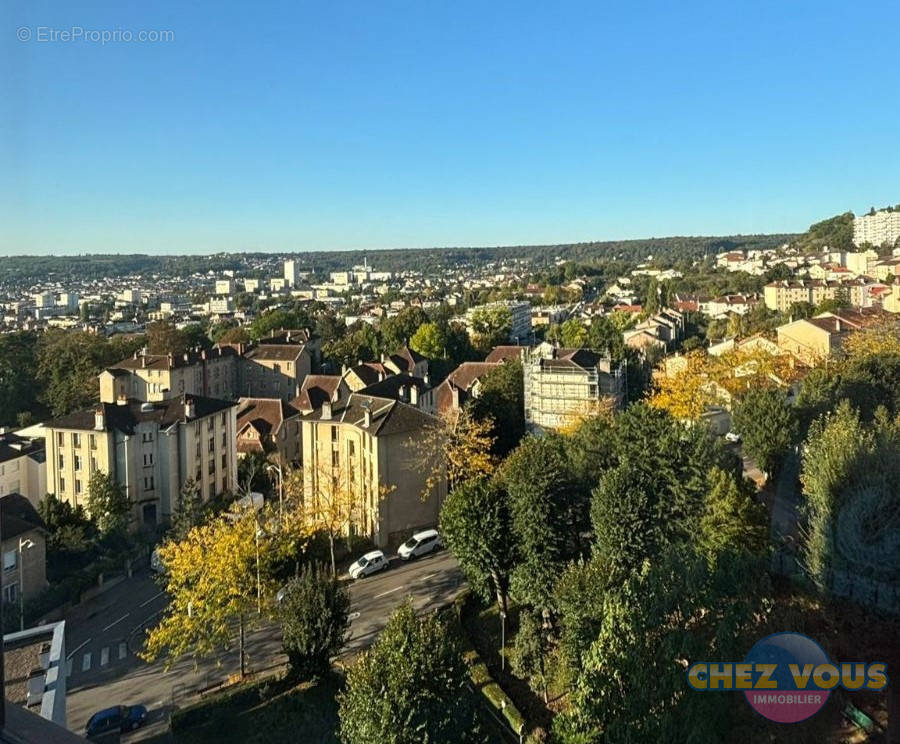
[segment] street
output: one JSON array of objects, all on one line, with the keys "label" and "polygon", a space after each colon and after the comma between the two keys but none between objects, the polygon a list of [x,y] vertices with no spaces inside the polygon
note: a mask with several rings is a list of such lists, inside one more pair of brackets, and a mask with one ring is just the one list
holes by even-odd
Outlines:
[{"label": "street", "polygon": [[[135,733],[123,736],[124,741],[139,741],[164,732],[172,707],[183,705],[190,693],[220,683],[239,668],[237,649],[195,662],[190,659],[182,659],[166,671],[162,660],[149,665],[137,657],[144,628],[154,623],[156,616],[166,605],[166,597],[148,574],[140,574],[124,582],[82,607],[75,608],[67,618],[68,680],[67,710],[69,730],[82,733],[89,717],[99,709],[119,704],[144,704],[149,708],[148,725]],[[439,607],[458,594],[462,577],[455,560],[447,550],[406,563],[393,556],[387,571],[350,584],[351,606],[350,634],[343,653],[353,652],[370,645],[392,611],[409,596],[417,612]],[[270,624],[247,633],[246,646],[248,671],[261,671],[283,663],[279,627]]]}]

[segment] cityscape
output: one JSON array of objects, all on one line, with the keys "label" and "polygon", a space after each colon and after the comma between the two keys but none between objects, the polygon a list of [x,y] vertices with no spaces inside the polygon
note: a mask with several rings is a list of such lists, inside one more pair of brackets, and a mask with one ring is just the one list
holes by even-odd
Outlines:
[{"label": "cityscape", "polygon": [[[797,85],[826,86],[768,34],[776,16],[795,40],[808,23],[843,50],[857,79],[898,60],[888,34],[896,9],[886,7],[866,49],[846,46],[843,14],[748,8],[653,7],[654,21],[631,9],[390,7],[268,8],[122,8],[103,3],[92,9],[13,8],[10,97],[0,239],[0,483],[1,743],[310,744],[488,744],[900,744],[900,548],[900,213],[892,151],[859,147],[863,170],[828,190],[845,160],[819,165],[837,133],[782,119],[784,138],[811,160],[775,185],[792,160],[768,128],[774,111],[821,120],[788,104],[775,64]],[[695,44],[697,23],[714,30],[708,49],[671,43],[670,27]],[[59,109],[24,94],[39,80],[51,81]],[[712,131],[713,105],[732,118],[733,132]],[[630,47],[639,38],[656,48],[638,63]],[[109,155],[80,170],[70,167],[89,153]],[[873,123],[871,141],[896,134]],[[252,19],[260,38],[237,35]],[[820,49],[804,38],[799,56]]]}]

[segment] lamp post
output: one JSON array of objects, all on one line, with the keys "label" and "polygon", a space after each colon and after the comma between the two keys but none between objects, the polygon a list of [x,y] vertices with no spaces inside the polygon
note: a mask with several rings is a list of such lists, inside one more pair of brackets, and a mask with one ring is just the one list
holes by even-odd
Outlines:
[{"label": "lamp post", "polygon": [[261,614],[261,580],[259,540],[267,534],[260,524],[257,517],[256,524],[255,536],[256,558],[256,573],[257,595],[257,610],[258,614]]},{"label": "lamp post", "polygon": [[31,539],[25,538],[20,538],[18,546],[19,579],[20,631],[24,631],[24,590],[23,552],[34,547],[35,543]]}]

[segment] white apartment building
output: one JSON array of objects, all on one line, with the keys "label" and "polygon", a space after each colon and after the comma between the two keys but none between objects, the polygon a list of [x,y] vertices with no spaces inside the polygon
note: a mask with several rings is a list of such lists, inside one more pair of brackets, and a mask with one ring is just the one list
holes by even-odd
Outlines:
[{"label": "white apartment building", "polygon": [[284,279],[286,284],[290,287],[294,287],[298,285],[299,281],[299,275],[297,263],[293,260],[286,260],[284,263]]},{"label": "white apartment building", "polygon": [[872,214],[860,216],[854,219],[854,243],[858,246],[867,243],[876,246],[880,246],[886,243],[893,245],[900,236],[900,209],[894,208],[890,210],[881,210]]},{"label": "white apartment building", "polygon": [[224,280],[217,280],[215,283],[215,294],[218,295],[227,295],[226,296],[234,294],[235,288],[234,281],[231,279],[226,279]]}]

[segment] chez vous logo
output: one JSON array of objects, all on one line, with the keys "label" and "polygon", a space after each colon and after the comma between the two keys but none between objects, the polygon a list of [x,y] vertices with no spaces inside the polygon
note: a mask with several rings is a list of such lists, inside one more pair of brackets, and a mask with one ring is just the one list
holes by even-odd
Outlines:
[{"label": "chez vous logo", "polygon": [[690,666],[687,673],[688,682],[693,689],[703,692],[741,690],[752,707],[765,718],[778,723],[796,723],[807,719],[819,711],[827,701],[832,690],[839,686],[849,691],[862,690],[879,691],[887,685],[887,665],[882,662],[871,663],[855,662],[833,663],[818,643],[803,634],[784,632],[771,635],[760,640],[750,650],[742,663],[723,663],[697,662]]}]

